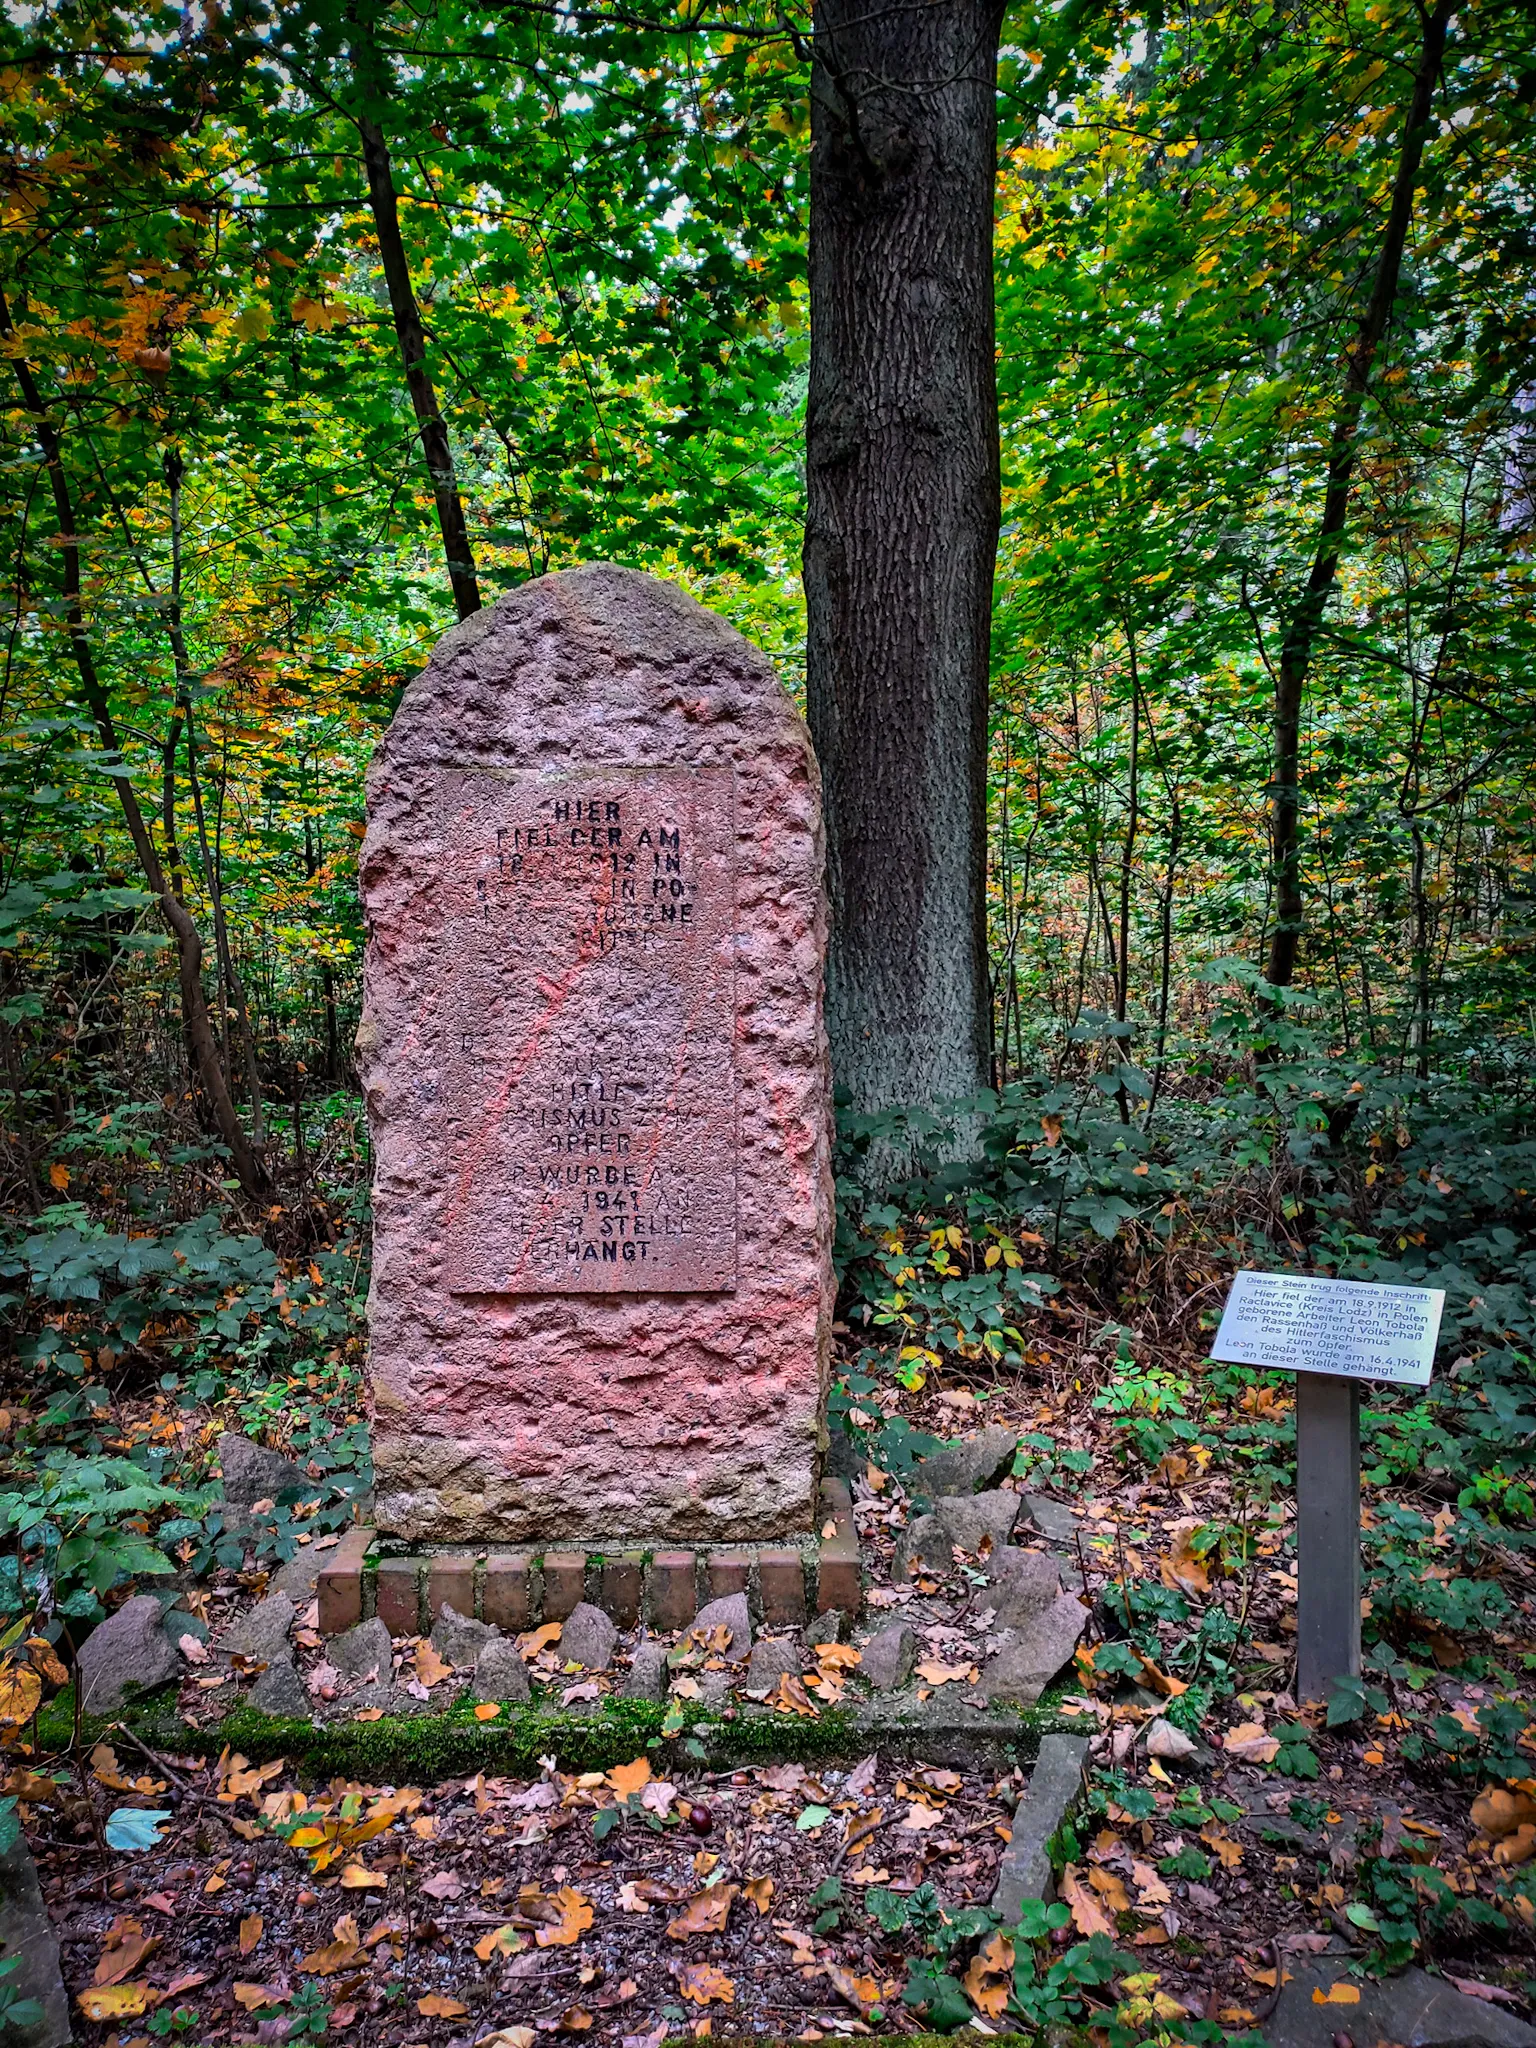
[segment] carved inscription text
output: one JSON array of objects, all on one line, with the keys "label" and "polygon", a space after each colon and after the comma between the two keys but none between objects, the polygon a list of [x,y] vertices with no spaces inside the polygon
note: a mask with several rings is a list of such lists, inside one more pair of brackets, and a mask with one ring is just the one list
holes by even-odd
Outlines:
[{"label": "carved inscription text", "polygon": [[588,768],[558,774],[445,767],[438,788],[446,989],[422,1023],[434,1046],[454,1176],[443,1220],[448,1282],[455,1291],[500,1294],[721,1291],[735,1287],[737,1232],[734,1055],[734,780],[731,768]]}]

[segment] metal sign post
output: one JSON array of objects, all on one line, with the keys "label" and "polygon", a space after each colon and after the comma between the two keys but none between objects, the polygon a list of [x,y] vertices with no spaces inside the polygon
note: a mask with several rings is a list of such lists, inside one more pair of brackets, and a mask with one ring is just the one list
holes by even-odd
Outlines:
[{"label": "metal sign post", "polygon": [[1211,1353],[1212,1359],[1296,1373],[1298,1642],[1297,1694],[1300,1699],[1327,1701],[1336,1678],[1359,1676],[1361,1669],[1360,1445],[1359,1382],[1373,1380],[1419,1385],[1428,1384],[1444,1301],[1443,1291],[1244,1271],[1237,1273]]},{"label": "metal sign post", "polygon": [[1297,1457],[1298,1698],[1327,1701],[1336,1676],[1358,1677],[1361,1669],[1361,1613],[1359,1384],[1309,1371],[1297,1374],[1296,1403]]}]

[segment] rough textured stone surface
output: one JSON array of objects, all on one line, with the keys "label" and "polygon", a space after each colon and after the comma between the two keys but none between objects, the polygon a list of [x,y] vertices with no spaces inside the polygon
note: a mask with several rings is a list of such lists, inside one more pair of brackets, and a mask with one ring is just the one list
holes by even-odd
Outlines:
[{"label": "rough textured stone surface", "polygon": [[1001,1859],[991,1905],[1005,1929],[1016,1922],[1025,1899],[1051,1900],[1056,1895],[1048,1849],[1049,1841],[1069,1815],[1082,1790],[1089,1739],[1051,1733],[1043,1737],[1026,1792],[1014,1812],[1010,1839]]},{"label": "rough textured stone surface", "polygon": [[938,1571],[949,1570],[956,1547],[974,1557],[987,1537],[995,1549],[1006,1545],[1019,1512],[1019,1498],[1011,1493],[995,1492],[975,1496],[959,1495],[939,1498],[932,1514],[917,1517],[909,1526],[898,1548],[898,1569],[909,1572],[919,1563]]},{"label": "rough textured stone surface", "polygon": [[1075,1594],[1063,1594],[1024,1628],[1007,1640],[979,1675],[979,1690],[991,1701],[1003,1701],[1023,1707],[1032,1706],[1049,1683],[1071,1659],[1088,1618],[1088,1611]]},{"label": "rough textured stone surface", "polygon": [[599,1608],[583,1601],[578,1605],[564,1623],[558,1645],[558,1655],[563,1663],[574,1662],[591,1671],[606,1671],[610,1666],[618,1633],[613,1621]]},{"label": "rough textured stone surface", "polygon": [[629,1671],[621,1688],[622,1697],[659,1701],[666,1696],[668,1671],[666,1646],[656,1641],[645,1641],[638,1646],[633,1655]]},{"label": "rough textured stone surface", "polygon": [[290,1632],[296,1613],[293,1601],[285,1594],[275,1592],[264,1599],[220,1635],[215,1648],[223,1654],[239,1653],[249,1658],[271,1662],[288,1653]]},{"label": "rough textured stone surface", "polygon": [[1082,1525],[1064,1503],[1043,1495],[1026,1494],[1021,1496],[1022,1506],[1019,1527],[1033,1531],[1049,1542],[1074,1547]]},{"label": "rough textured stone surface", "polygon": [[357,1044],[377,1154],[371,1345],[378,1525],[417,1539],[758,1540],[810,1529],[833,1297],[827,1056],[820,1003],[825,934],[818,774],[803,724],[764,656],[674,586],[604,563],[532,581],[449,632],[407,692],[371,770],[362,884],[369,922],[365,1013]]},{"label": "rough textured stone surface", "polygon": [[913,1630],[904,1622],[896,1622],[881,1630],[864,1644],[857,1674],[877,1690],[888,1691],[905,1684],[912,1675],[916,1657],[917,1641]]},{"label": "rough textured stone surface", "polygon": [[1059,1560],[1043,1552],[1029,1552],[1005,1546],[994,1551],[987,1563],[989,1589],[980,1603],[994,1608],[996,1625],[1001,1628],[1024,1629],[1056,1602],[1062,1591]]},{"label": "rough textured stone surface", "polygon": [[269,1661],[267,1669],[259,1675],[245,1699],[252,1708],[278,1717],[310,1716],[312,1711],[310,1700],[290,1655],[281,1655]]},{"label": "rough textured stone surface", "polygon": [[257,1500],[275,1500],[285,1489],[310,1485],[307,1475],[293,1461],[236,1433],[227,1432],[220,1435],[217,1446],[225,1502],[231,1506],[248,1510]]},{"label": "rough textured stone surface", "polygon": [[483,1647],[475,1664],[473,1694],[478,1701],[527,1702],[530,1696],[530,1685],[525,1664],[513,1640],[496,1634]]},{"label": "rough textured stone surface", "polygon": [[61,1976],[58,1941],[51,1924],[25,1837],[20,1835],[0,1857],[0,1956],[7,1960],[19,1956],[21,1967],[3,1981],[18,2000],[35,1999],[43,2008],[41,2018],[25,2026],[8,2022],[4,2035],[9,2048],[68,2048],[72,2038],[68,1999]]},{"label": "rough textured stone surface", "polygon": [[98,1714],[113,1713],[124,1704],[127,1688],[135,1686],[151,1689],[177,1675],[181,1667],[179,1656],[163,1631],[160,1602],[152,1593],[134,1596],[97,1626],[80,1650],[78,1660],[83,1711]]},{"label": "rough textured stone surface", "polygon": [[501,1632],[494,1627],[466,1616],[450,1605],[444,1605],[431,1633],[431,1641],[438,1654],[457,1668],[475,1667],[484,1647]]},{"label": "rough textured stone surface", "polygon": [[698,1611],[690,1627],[707,1633],[724,1625],[730,1632],[730,1639],[722,1654],[734,1662],[745,1661],[750,1651],[754,1637],[745,1593],[738,1593],[711,1601]]},{"label": "rough textured stone surface", "polygon": [[908,1490],[927,1499],[974,1493],[1006,1475],[1016,1450],[1018,1438],[1016,1431],[1000,1424],[989,1426],[974,1437],[951,1443],[922,1461],[913,1474]]},{"label": "rough textured stone surface", "polygon": [[306,1546],[276,1572],[270,1582],[274,1591],[286,1594],[297,1602],[305,1602],[315,1595],[319,1573],[336,1557],[334,1549],[316,1553],[312,1546]]},{"label": "rough textured stone surface", "polygon": [[1345,1979],[1345,1956],[1311,1962],[1293,1959],[1294,1978],[1284,1987],[1274,2013],[1261,2029],[1271,2048],[1331,2048],[1341,2029],[1356,2043],[1370,2044],[1385,2040],[1404,2048],[1536,2048],[1536,2029],[1493,2004],[1476,1999],[1414,1967],[1379,1983],[1354,1973],[1347,1977],[1360,1988],[1360,2002],[1346,2007],[1313,2003],[1312,1993]]},{"label": "rough textured stone surface", "polygon": [[353,1680],[367,1679],[372,1672],[380,1682],[390,1679],[392,1664],[392,1645],[387,1627],[377,1616],[328,1641],[325,1651],[326,1658],[344,1679]]},{"label": "rough textured stone surface", "polygon": [[748,1664],[744,1689],[750,1694],[765,1695],[773,1690],[783,1675],[800,1675],[804,1662],[803,1650],[798,1637],[761,1638],[755,1643]]},{"label": "rough textured stone surface", "polygon": [[837,1643],[842,1641],[847,1631],[847,1618],[841,1610],[832,1608],[815,1615],[806,1626],[805,1637],[807,1642],[814,1645]]}]

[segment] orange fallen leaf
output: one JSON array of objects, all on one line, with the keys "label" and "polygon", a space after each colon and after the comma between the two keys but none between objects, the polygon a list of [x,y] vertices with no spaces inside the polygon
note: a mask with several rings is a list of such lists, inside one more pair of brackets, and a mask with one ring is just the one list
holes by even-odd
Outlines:
[{"label": "orange fallen leaf", "polygon": [[1159,1574],[1164,1586],[1174,1591],[1201,1597],[1210,1591],[1210,1573],[1207,1565],[1191,1546],[1194,1528],[1181,1532],[1171,1552],[1159,1559]]},{"label": "orange fallen leaf", "polygon": [[517,1638],[517,1648],[525,1661],[531,1661],[544,1649],[557,1642],[563,1631],[563,1625],[559,1622],[550,1622]]},{"label": "orange fallen leaf", "polygon": [[382,1719],[385,1711],[380,1707],[375,1706],[358,1710],[352,1718],[355,1722],[364,1723],[370,1723]]},{"label": "orange fallen leaf", "polygon": [[97,2023],[144,2014],[151,1990],[146,1981],[91,1988],[77,1996],[77,2004],[88,2019]]},{"label": "orange fallen leaf", "polygon": [[33,1667],[47,1683],[62,1686],[68,1683],[69,1674],[52,1646],[45,1637],[34,1635],[27,1638],[25,1647]]},{"label": "orange fallen leaf", "polygon": [[972,1960],[963,1981],[965,1991],[979,2011],[989,2018],[998,2019],[1003,2016],[1011,1989],[1011,1973],[1014,1966],[1015,1955],[1013,1943],[999,1930],[988,1937]]},{"label": "orange fallen leaf", "polygon": [[442,1658],[428,1639],[424,1638],[417,1645],[414,1661],[417,1679],[428,1689],[453,1675],[453,1667],[451,1663]]},{"label": "orange fallen leaf", "polygon": [[353,1914],[342,1915],[333,1925],[334,1940],[301,1959],[297,1967],[301,1973],[324,1976],[333,1974],[351,1964],[362,1951],[357,1922]]},{"label": "orange fallen leaf", "polygon": [[[1492,1841],[1497,1842],[1514,1833],[1523,1826],[1536,1824],[1536,1802],[1528,1794],[1499,1787],[1486,1789],[1472,1802],[1471,1817],[1478,1830]],[[1415,1824],[1413,1832],[1425,1832]]]},{"label": "orange fallen leaf", "polygon": [[967,1663],[949,1665],[936,1658],[924,1659],[916,1665],[916,1674],[934,1687],[949,1682],[962,1682],[971,1680],[975,1668]]},{"label": "orange fallen leaf", "polygon": [[680,1994],[685,2000],[702,2006],[712,2002],[733,2003],[735,1991],[734,1982],[715,1966],[705,1963],[686,1963],[677,1966],[676,1975]]},{"label": "orange fallen leaf", "polygon": [[289,2002],[289,1994],[274,1987],[258,1984],[236,1982],[233,1986],[233,1996],[244,2011],[254,2011],[264,2006],[283,2004]]},{"label": "orange fallen leaf", "polygon": [[1341,1981],[1330,1986],[1326,1993],[1318,1986],[1312,1990],[1312,2003],[1320,2005],[1351,2005],[1360,2003],[1361,1994],[1358,1985]]},{"label": "orange fallen leaf", "polygon": [[540,1926],[535,1934],[536,1943],[541,1947],[554,1945],[563,1946],[575,1944],[583,1933],[593,1925],[593,1909],[589,1901],[574,1887],[564,1886],[553,1895],[553,1904],[558,1908],[559,1918],[554,1923]]},{"label": "orange fallen leaf", "polygon": [[867,2011],[880,2000],[881,1992],[878,1982],[872,1977],[859,1977],[837,1963],[829,1961],[822,1966],[825,1976],[839,1996],[854,2009],[862,2013]]},{"label": "orange fallen leaf", "polygon": [[1278,1740],[1270,1735],[1259,1722],[1247,1722],[1227,1731],[1223,1738],[1223,1748],[1228,1754],[1245,1761],[1268,1763],[1278,1754],[1281,1745]]},{"label": "orange fallen leaf", "polygon": [[342,1868],[339,1879],[340,1886],[345,1889],[387,1888],[388,1878],[381,1872],[370,1871],[363,1864],[351,1863]]},{"label": "orange fallen leaf", "polygon": [[115,1942],[109,1934],[109,1942],[93,1973],[93,1986],[99,1988],[117,1985],[132,1975],[162,1944],[157,1936],[144,1936],[137,1920],[117,1924]]},{"label": "orange fallen leaf", "polygon": [[478,1721],[486,1722],[497,1718],[502,1710],[499,1703],[485,1702],[476,1705],[474,1709],[474,1718]]},{"label": "orange fallen leaf", "polygon": [[651,1780],[652,1774],[650,1762],[647,1758],[641,1757],[630,1763],[614,1767],[607,1774],[608,1784],[621,1799],[625,1799],[638,1792]]},{"label": "orange fallen leaf", "polygon": [[1492,1853],[1492,1861],[1498,1865],[1509,1867],[1525,1863],[1536,1855],[1536,1826],[1528,1823],[1522,1825],[1495,1846]]},{"label": "orange fallen leaf", "polygon": [[1130,1912],[1131,1908],[1129,1896],[1120,1878],[1111,1871],[1101,1866],[1095,1866],[1088,1874],[1088,1882],[1104,1901],[1106,1909],[1112,1913]]},{"label": "orange fallen leaf", "polygon": [[1209,1824],[1201,1831],[1200,1838],[1217,1856],[1223,1868],[1229,1871],[1238,1868],[1242,1864],[1244,1852],[1243,1845],[1228,1835],[1224,1829],[1214,1822]]},{"label": "orange fallen leaf", "polygon": [[775,1881],[770,1877],[758,1877],[746,1881],[741,1888],[743,1896],[752,1904],[760,1916],[764,1916],[769,1912],[775,1888]]},{"label": "orange fallen leaf", "polygon": [[421,2016],[429,2018],[455,2018],[467,2015],[467,2007],[459,2001],[445,1994],[431,1993],[417,1999],[417,2010]]},{"label": "orange fallen leaf", "polygon": [[1073,1922],[1086,1940],[1098,1932],[1113,1937],[1116,1932],[1114,1924],[1088,1885],[1084,1884],[1075,1865],[1069,1864],[1064,1871],[1059,1888],[1060,1899],[1070,1908]]},{"label": "orange fallen leaf", "polygon": [[525,1946],[523,1938],[511,1925],[504,1925],[488,1933],[474,1945],[474,1952],[481,1963],[489,1962],[494,1954],[509,1955],[517,1953]]},{"label": "orange fallen leaf", "polygon": [[1376,1767],[1383,1766],[1386,1760],[1384,1751],[1379,1747],[1373,1746],[1365,1749],[1362,1753],[1362,1760],[1365,1764]]},{"label": "orange fallen leaf", "polygon": [[264,1920],[260,1914],[245,1916],[240,1922],[238,1938],[239,1952],[242,1957],[249,1955],[261,1941],[264,1930]]},{"label": "orange fallen leaf", "polygon": [[721,1933],[727,1927],[731,1905],[736,1895],[736,1887],[722,1884],[702,1891],[690,1898],[682,1913],[669,1923],[666,1930],[669,1937],[675,1940],[684,1940],[694,1935]]}]

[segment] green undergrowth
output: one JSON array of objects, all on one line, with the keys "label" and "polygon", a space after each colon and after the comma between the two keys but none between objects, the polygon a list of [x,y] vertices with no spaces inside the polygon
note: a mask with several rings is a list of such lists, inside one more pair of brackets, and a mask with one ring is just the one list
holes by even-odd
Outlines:
[{"label": "green undergrowth", "polygon": [[[814,1761],[858,1756],[877,1740],[883,1745],[963,1738],[994,1744],[1024,1762],[1033,1761],[1042,1735],[1062,1725],[1051,1695],[999,1733],[995,1726],[949,1728],[921,1722],[873,1728],[855,1711],[829,1708],[813,1720],[778,1715],[740,1717],[729,1722],[701,1713],[681,1736],[664,1734],[667,1706],[649,1701],[610,1700],[590,1714],[505,1707],[496,1721],[477,1721],[467,1701],[442,1714],[317,1724],[306,1719],[275,1717],[241,1706],[220,1721],[196,1729],[178,1714],[169,1689],[127,1707],[116,1717],[82,1716],[81,1742],[112,1741],[115,1728],[127,1727],[154,1751],[174,1756],[230,1747],[257,1762],[282,1756],[303,1769],[396,1783],[480,1771],[536,1776],[549,1756],[566,1769],[606,1769],[649,1748],[679,1772],[774,1761]],[[67,1750],[75,1735],[72,1687],[59,1694],[37,1716],[37,1745],[43,1756]]]}]

